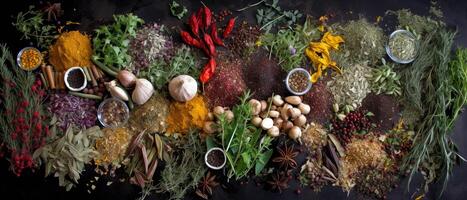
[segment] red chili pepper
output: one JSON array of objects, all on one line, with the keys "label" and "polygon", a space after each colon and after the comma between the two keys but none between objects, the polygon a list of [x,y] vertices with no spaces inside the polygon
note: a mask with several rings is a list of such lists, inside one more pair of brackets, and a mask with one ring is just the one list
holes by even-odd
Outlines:
[{"label": "red chili pepper", "polygon": [[206,44],[208,47],[210,56],[216,56],[216,51],[215,46],[211,37],[209,34],[204,34],[204,40]]},{"label": "red chili pepper", "polygon": [[225,38],[229,36],[229,35],[232,31],[234,27],[236,18],[231,18],[228,22],[228,23],[224,31],[223,36]]},{"label": "red chili pepper", "polygon": [[203,70],[200,75],[200,80],[203,84],[210,80],[214,74],[216,66],[216,62],[214,58],[210,58],[210,59],[206,65],[204,66]]},{"label": "red chili pepper", "polygon": [[222,46],[226,46],[225,45],[221,39],[219,37],[217,32],[217,28],[215,23],[212,23],[211,28],[211,36],[215,44]]},{"label": "red chili pepper", "polygon": [[205,5],[203,10],[204,12],[204,24],[206,29],[209,28],[210,24],[211,26],[212,17],[212,13],[210,9],[206,6]]},{"label": "red chili pepper", "polygon": [[198,40],[194,38],[186,31],[181,31],[180,33],[183,41],[189,45],[199,48],[203,48],[203,47],[202,43]]},{"label": "red chili pepper", "polygon": [[195,36],[196,37],[198,37],[199,33],[199,20],[198,20],[196,15],[194,14],[192,14],[189,19],[189,25],[191,29],[191,30]]},{"label": "red chili pepper", "polygon": [[197,12],[197,18],[199,27],[204,27],[203,18],[203,12],[204,10],[201,6]]}]

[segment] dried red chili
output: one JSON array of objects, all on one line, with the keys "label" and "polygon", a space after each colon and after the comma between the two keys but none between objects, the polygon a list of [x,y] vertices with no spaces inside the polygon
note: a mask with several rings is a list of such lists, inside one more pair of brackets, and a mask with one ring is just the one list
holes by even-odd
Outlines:
[{"label": "dried red chili", "polygon": [[197,10],[197,15],[198,23],[199,27],[204,27],[203,18],[203,10],[204,10],[203,8],[199,8],[198,12]]},{"label": "dried red chili", "polygon": [[211,56],[216,56],[216,51],[214,43],[210,35],[208,34],[204,34],[204,41],[206,44],[209,50],[210,57]]},{"label": "dried red chili", "polygon": [[212,40],[213,40],[215,44],[222,46],[226,46],[225,45],[221,39],[221,37],[220,39],[217,32],[217,28],[215,23],[212,23],[211,28],[211,34]]},{"label": "dried red chili", "polygon": [[198,37],[199,33],[199,23],[200,19],[199,21],[197,17],[195,14],[192,14],[189,19],[189,25],[191,29],[191,30],[196,37]]},{"label": "dried red chili", "polygon": [[229,35],[232,31],[234,27],[236,18],[231,18],[228,22],[228,23],[224,31],[223,36],[225,38],[229,36]]},{"label": "dried red chili", "polygon": [[197,39],[193,38],[187,31],[181,31],[180,33],[183,41],[189,45],[199,48],[203,48],[203,44]]},{"label": "dried red chili", "polygon": [[205,5],[203,10],[204,12],[204,24],[206,29],[210,27],[209,26],[211,25],[212,16],[212,13],[210,9],[206,6]]},{"label": "dried red chili", "polygon": [[216,62],[214,58],[211,57],[208,63],[204,66],[203,70],[200,75],[200,80],[203,84],[210,80],[214,74],[216,66]]}]

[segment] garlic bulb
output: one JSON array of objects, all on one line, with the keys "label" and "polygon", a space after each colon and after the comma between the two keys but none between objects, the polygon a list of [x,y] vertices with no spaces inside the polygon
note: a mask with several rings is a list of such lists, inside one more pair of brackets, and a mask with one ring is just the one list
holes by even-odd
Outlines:
[{"label": "garlic bulb", "polygon": [[133,102],[139,105],[141,105],[148,101],[151,97],[154,92],[154,88],[153,86],[148,80],[144,79],[137,79],[135,88],[132,94],[132,98]]},{"label": "garlic bulb", "polygon": [[192,77],[188,75],[179,75],[171,80],[168,87],[170,95],[177,101],[181,102],[185,102],[190,100],[194,98],[196,96],[197,92],[197,84],[196,80]]},{"label": "garlic bulb", "polygon": [[106,88],[113,97],[120,99],[124,101],[128,101],[129,99],[129,97],[126,91],[122,88],[118,86],[117,87],[116,80],[112,80],[112,81],[104,83],[106,87]]},{"label": "garlic bulb", "polygon": [[122,70],[118,73],[117,78],[122,85],[126,88],[128,88],[134,86],[135,82],[137,78],[134,74],[129,71],[125,70]]}]

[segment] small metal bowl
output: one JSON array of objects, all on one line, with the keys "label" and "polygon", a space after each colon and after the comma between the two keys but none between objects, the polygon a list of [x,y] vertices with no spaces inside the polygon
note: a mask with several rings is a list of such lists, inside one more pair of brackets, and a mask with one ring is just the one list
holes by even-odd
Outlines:
[{"label": "small metal bowl", "polygon": [[292,70],[288,73],[288,74],[285,81],[286,87],[290,93],[295,94],[293,95],[298,95],[298,96],[306,94],[312,87],[312,84],[310,80],[307,87],[304,91],[298,92],[294,91],[290,86],[289,84],[289,80],[290,76],[294,73],[305,73],[309,81],[310,79],[311,80],[311,76],[308,71],[303,68],[296,68]]},{"label": "small metal bowl", "polygon": [[[32,71],[38,68],[41,64],[43,60],[42,54],[41,53],[37,48],[33,47],[25,47],[18,52],[16,60],[18,66],[22,69],[26,71]],[[30,50],[28,49],[32,49],[38,52],[40,55],[39,60],[40,58],[40,60],[37,65],[30,69],[27,69],[22,66],[21,59],[22,54],[27,50]]]},{"label": "small metal bowl", "polygon": [[[414,34],[409,31],[400,29],[398,30],[396,30],[389,35],[389,38],[388,43],[385,48],[386,50],[387,55],[395,62],[401,64],[406,64],[410,63],[414,61],[415,57],[411,59],[405,60],[398,58],[393,54],[389,46],[389,41],[395,36],[399,34],[404,34],[410,37],[415,40],[416,40],[416,38]],[[418,51],[418,46],[419,45],[415,44],[415,51]],[[416,53],[417,55],[417,52]]]},{"label": "small metal bowl", "polygon": [[[206,152],[205,157],[205,163],[210,169],[217,170],[221,169],[225,166],[227,159],[225,155],[225,153],[223,149],[216,147],[210,149]],[[223,153],[224,157],[224,162],[219,166],[212,166],[208,161],[208,155],[212,152],[214,151],[221,151]]]},{"label": "small metal bowl", "polygon": [[[124,102],[121,100],[113,97],[111,98],[105,99],[105,100],[101,102],[98,108],[97,112],[97,116],[100,123],[105,127],[115,128],[127,122],[129,118],[129,109],[125,102]],[[124,121],[120,122],[118,125],[114,126],[110,124],[107,124],[103,118],[104,110],[104,105],[112,101],[116,101],[124,108],[125,112],[125,117]]]},{"label": "small metal bowl", "polygon": [[[80,91],[87,87],[87,83],[86,76],[84,70],[80,67],[70,67],[65,73],[63,78],[66,86],[70,91]],[[74,88],[69,85],[68,80],[69,73],[74,70],[78,70],[83,74],[84,78],[84,80],[82,86],[78,88]]]}]

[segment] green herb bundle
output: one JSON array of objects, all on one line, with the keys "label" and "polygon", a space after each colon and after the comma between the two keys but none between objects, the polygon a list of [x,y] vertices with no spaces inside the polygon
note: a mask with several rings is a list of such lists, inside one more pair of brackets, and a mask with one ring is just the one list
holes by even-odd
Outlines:
[{"label": "green herb bundle", "polygon": [[283,10],[278,4],[280,0],[273,0],[270,2],[264,0],[262,1],[266,8],[264,9],[258,9],[256,15],[257,23],[261,26],[260,30],[264,30],[266,32],[270,32],[275,26],[284,25],[288,26],[289,28],[299,20],[303,15],[297,10]]},{"label": "green herb bundle", "polygon": [[130,40],[136,36],[137,27],[145,22],[137,16],[130,13],[126,15],[114,15],[114,23],[108,25],[102,26],[95,30],[95,35],[93,39],[93,47],[94,53],[93,58],[96,60],[102,62],[106,66],[119,69],[124,69],[129,66],[131,61],[131,57],[128,52]]},{"label": "green herb bundle", "polygon": [[198,137],[199,133],[194,131],[184,137],[181,141],[177,141],[176,151],[168,156],[165,167],[161,174],[161,179],[159,183],[156,187],[157,192],[164,193],[169,193],[170,197],[169,199],[182,199],[188,191],[195,189],[198,183],[205,174],[207,169],[204,163],[204,154],[206,151],[205,143],[201,142],[200,138]]},{"label": "green herb bundle", "polygon": [[183,45],[182,47],[178,49],[175,55],[171,59],[170,63],[168,63],[162,59],[157,60],[146,69],[140,72],[139,75],[148,79],[157,89],[161,89],[174,77],[178,75],[184,74],[189,75],[193,77],[199,77],[200,69],[197,64],[193,51],[187,46]]},{"label": "green herb bundle", "polygon": [[456,57],[452,60],[450,55],[455,33],[445,29],[438,29],[426,35],[426,39],[421,42],[420,53],[413,64],[405,70],[406,91],[405,96],[410,104],[407,106],[417,106],[422,115],[420,122],[415,129],[416,134],[414,140],[414,145],[404,162],[404,169],[411,168],[411,176],[409,184],[413,175],[418,171],[424,172],[425,176],[425,190],[428,190],[428,184],[437,180],[444,180],[443,192],[451,174],[454,164],[459,158],[456,147],[450,139],[449,134],[452,130],[456,119],[460,111],[467,100],[467,50],[463,49],[457,51]]},{"label": "green herb bundle", "polygon": [[39,10],[36,10],[34,6],[29,6],[29,10],[26,12],[19,12],[16,17],[16,22],[13,23],[13,25],[21,34],[21,40],[25,39],[28,40],[33,40],[37,46],[42,49],[45,49],[52,44],[52,41],[57,37],[58,33],[54,25],[46,24],[44,17],[44,13]]},{"label": "green herb bundle", "polygon": [[222,146],[225,152],[227,159],[227,165],[228,171],[227,176],[229,179],[235,176],[237,180],[245,176],[254,168],[256,176],[260,173],[269,160],[272,155],[273,151],[270,147],[272,138],[266,135],[262,135],[262,130],[257,128],[251,124],[252,113],[252,109],[247,100],[251,97],[248,91],[240,98],[241,102],[233,108],[234,118],[230,123],[225,116],[221,116],[219,120],[220,124],[220,137],[222,142]]},{"label": "green herb bundle", "polygon": [[384,58],[382,60],[382,65],[374,69],[372,69],[372,73],[370,74],[368,78],[371,83],[371,88],[372,92],[376,93],[377,95],[383,93],[389,95],[400,96],[402,92],[400,79],[401,77],[399,74],[394,71],[394,65],[392,64],[393,65],[388,64]]}]

